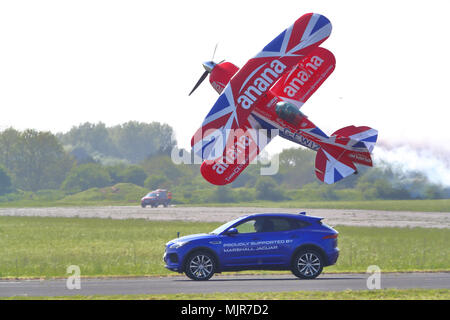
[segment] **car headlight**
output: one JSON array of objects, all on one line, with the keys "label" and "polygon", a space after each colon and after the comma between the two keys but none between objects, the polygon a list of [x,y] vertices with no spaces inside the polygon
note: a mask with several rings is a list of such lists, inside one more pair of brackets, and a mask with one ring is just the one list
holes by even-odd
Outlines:
[{"label": "car headlight", "polygon": [[176,242],[169,247],[172,249],[176,249],[181,247],[182,246],[183,246],[189,242],[190,241],[179,241],[181,242]]}]

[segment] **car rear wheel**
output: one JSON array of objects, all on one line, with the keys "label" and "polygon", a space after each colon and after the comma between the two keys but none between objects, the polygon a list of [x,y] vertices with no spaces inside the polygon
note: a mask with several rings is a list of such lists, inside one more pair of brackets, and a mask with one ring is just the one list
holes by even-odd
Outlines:
[{"label": "car rear wheel", "polygon": [[185,265],[185,272],[188,277],[193,280],[200,281],[209,280],[213,275],[215,271],[215,262],[214,258],[210,253],[201,251],[191,254],[187,259]]},{"label": "car rear wheel", "polygon": [[308,250],[303,250],[298,253],[295,257],[292,264],[292,273],[299,278],[304,279],[313,279],[320,275],[323,269],[323,259],[321,254],[316,251],[311,249],[306,249]]}]

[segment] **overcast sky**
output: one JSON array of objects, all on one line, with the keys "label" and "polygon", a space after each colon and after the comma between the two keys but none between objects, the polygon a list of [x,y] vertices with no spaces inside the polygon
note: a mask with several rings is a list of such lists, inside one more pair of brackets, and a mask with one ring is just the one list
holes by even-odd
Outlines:
[{"label": "overcast sky", "polygon": [[[328,134],[346,125],[367,125],[379,130],[380,145],[408,144],[450,151],[450,35],[450,1],[424,1],[311,1],[247,1],[94,1],[0,1],[0,130],[10,126],[19,129],[32,128],[61,133],[83,122],[103,122],[110,126],[131,120],[163,122],[173,126],[180,147],[189,147],[191,137],[218,97],[207,81],[189,98],[188,94],[203,71],[201,62],[210,59],[217,42],[216,61],[224,59],[241,66],[277,35],[302,15],[309,12],[321,13],[329,18],[333,26],[332,36],[322,45],[336,54],[336,70],[301,110]],[[272,150],[295,145],[278,138],[272,144]]]}]

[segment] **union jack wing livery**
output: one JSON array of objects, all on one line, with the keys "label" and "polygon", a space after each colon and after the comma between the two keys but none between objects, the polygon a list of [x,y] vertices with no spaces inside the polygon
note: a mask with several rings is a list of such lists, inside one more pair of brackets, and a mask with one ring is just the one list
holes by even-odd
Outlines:
[{"label": "union jack wing livery", "polygon": [[200,170],[204,178],[212,184],[221,185],[233,182],[239,175],[258,155],[264,147],[278,135],[317,152],[315,164],[315,172],[318,179],[328,184],[336,182],[358,171],[355,164],[372,166],[371,154],[378,136],[377,130],[364,126],[359,127],[349,126],[338,130],[329,136],[313,123],[299,109],[324,82],[334,70],[336,61],[331,51],[318,46],[330,36],[331,25],[328,19],[321,15],[311,13],[303,16],[279,35],[241,69],[228,62],[216,63],[209,61],[203,64],[206,70],[191,93],[196,89],[205,78],[205,74],[210,73],[210,83],[220,96],[190,142],[194,153],[203,160]]},{"label": "union jack wing livery", "polygon": [[316,156],[315,167],[315,172],[318,179],[328,184],[332,184],[352,174],[357,173],[355,163],[367,166],[372,166],[371,153],[377,140],[378,134],[377,130],[364,126],[359,127],[349,126],[336,131],[327,141],[323,140]]},{"label": "union jack wing livery", "polygon": [[[230,130],[244,128],[244,123],[261,98],[280,77],[298,63],[301,58],[307,55],[329,37],[332,28],[329,20],[322,15],[310,13],[302,16],[295,23],[285,30],[273,40],[259,53],[245,64],[232,78],[204,120],[202,126],[191,141],[195,153],[203,159],[212,160],[219,158],[223,154]],[[223,137],[221,144],[212,148],[218,140],[218,136]],[[207,150],[214,150],[214,153],[208,153]]]},{"label": "union jack wing livery", "polygon": [[336,138],[343,137],[348,137],[352,141],[357,141],[357,143],[352,145],[353,147],[366,148],[370,152],[372,152],[376,143],[378,135],[378,131],[369,127],[365,126],[356,127],[354,126],[348,126],[338,130],[331,135],[338,137]]}]

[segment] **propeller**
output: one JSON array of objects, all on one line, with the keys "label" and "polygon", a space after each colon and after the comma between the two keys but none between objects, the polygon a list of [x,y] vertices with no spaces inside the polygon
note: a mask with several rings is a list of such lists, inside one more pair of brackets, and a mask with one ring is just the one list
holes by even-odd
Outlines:
[{"label": "propeller", "polygon": [[[205,71],[197,82],[194,87],[189,94],[189,96],[195,91],[206,78],[208,75],[213,69],[217,64],[214,61],[213,62],[216,51],[218,44],[216,44],[211,61],[207,61],[202,64],[205,70]],[[221,63],[225,60],[223,60],[219,63]]]}]

